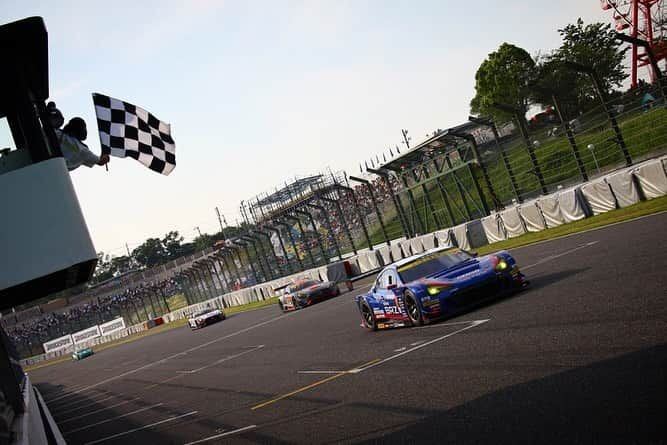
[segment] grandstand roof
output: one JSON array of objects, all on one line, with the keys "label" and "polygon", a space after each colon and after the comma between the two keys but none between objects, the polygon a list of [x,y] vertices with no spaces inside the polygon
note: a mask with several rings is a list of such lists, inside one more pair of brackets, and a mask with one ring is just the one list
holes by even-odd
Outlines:
[{"label": "grandstand roof", "polygon": [[298,179],[273,193],[265,197],[258,200],[257,204],[261,205],[280,204],[287,202],[305,192],[309,191],[311,186],[320,182],[321,182],[323,174],[316,175]]},{"label": "grandstand roof", "polygon": [[458,146],[466,142],[461,135],[470,135],[474,137],[473,131],[479,129],[482,125],[472,122],[467,122],[458,126],[443,130],[395,158],[394,158],[378,167],[394,171],[399,171],[410,168],[436,156],[452,151]]}]

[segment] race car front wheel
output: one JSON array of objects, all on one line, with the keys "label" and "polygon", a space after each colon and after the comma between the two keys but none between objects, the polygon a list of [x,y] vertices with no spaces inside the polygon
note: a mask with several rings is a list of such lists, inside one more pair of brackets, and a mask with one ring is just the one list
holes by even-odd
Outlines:
[{"label": "race car front wheel", "polygon": [[420,326],[424,324],[422,313],[420,308],[413,294],[409,292],[405,292],[404,301],[405,309],[407,313],[408,317],[413,325]]},{"label": "race car front wheel", "polygon": [[378,327],[372,311],[368,304],[365,301],[361,303],[361,310],[364,321],[369,328],[374,331],[377,331]]}]

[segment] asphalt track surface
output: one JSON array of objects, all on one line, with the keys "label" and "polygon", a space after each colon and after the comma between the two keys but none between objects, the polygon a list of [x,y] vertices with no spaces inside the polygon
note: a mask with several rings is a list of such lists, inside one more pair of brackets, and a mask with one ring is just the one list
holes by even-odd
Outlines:
[{"label": "asphalt track surface", "polygon": [[[360,327],[352,292],[307,309],[283,315],[274,307],[233,315],[221,323],[193,332],[183,327],[100,352],[87,359],[39,369],[30,373],[69,443],[303,443],[667,443],[667,212],[641,219],[514,250],[514,255],[532,282],[531,289],[424,328],[403,328],[373,333]],[[368,290],[373,276],[356,283],[354,294]]]}]

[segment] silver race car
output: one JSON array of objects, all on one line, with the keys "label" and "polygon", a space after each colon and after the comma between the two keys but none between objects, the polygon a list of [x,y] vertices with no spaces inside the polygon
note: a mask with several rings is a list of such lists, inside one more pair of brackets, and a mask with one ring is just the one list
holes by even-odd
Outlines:
[{"label": "silver race car", "polygon": [[226,317],[223,311],[219,309],[208,309],[194,314],[188,318],[188,324],[192,330],[198,329],[204,327],[208,325],[225,319]]}]

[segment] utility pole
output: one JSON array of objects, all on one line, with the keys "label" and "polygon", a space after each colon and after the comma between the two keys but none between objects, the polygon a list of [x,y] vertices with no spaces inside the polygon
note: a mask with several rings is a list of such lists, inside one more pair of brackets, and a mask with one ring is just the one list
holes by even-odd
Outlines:
[{"label": "utility pole", "polygon": [[216,205],[215,209],[219,222],[221,229],[222,240],[224,241],[225,239],[224,228],[220,212],[218,207]]},{"label": "utility pole", "polygon": [[401,130],[405,145],[408,150],[410,148],[409,141],[412,138],[408,137],[408,130],[404,129]]}]

